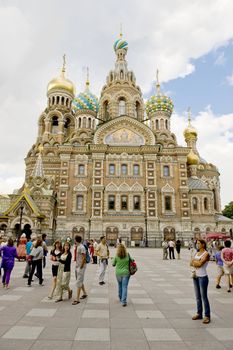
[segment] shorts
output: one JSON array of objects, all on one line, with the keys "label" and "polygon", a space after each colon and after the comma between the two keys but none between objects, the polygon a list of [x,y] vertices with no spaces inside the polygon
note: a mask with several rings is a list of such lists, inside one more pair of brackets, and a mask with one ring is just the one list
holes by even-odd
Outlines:
[{"label": "shorts", "polygon": [[224,270],[223,266],[217,265],[217,275],[220,277],[224,275]]},{"label": "shorts", "polygon": [[230,266],[230,267],[224,264],[224,273],[227,275],[233,275],[233,265]]},{"label": "shorts", "polygon": [[76,284],[77,288],[81,288],[83,284],[84,280],[84,278],[86,266],[85,266],[81,269],[80,267],[76,268],[75,272],[76,280]]},{"label": "shorts", "polygon": [[57,277],[58,271],[58,265],[52,265],[52,275],[53,277]]}]

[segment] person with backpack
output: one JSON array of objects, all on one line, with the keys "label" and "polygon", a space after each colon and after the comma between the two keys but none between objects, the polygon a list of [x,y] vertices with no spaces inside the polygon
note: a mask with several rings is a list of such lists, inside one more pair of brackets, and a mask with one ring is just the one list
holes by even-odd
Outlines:
[{"label": "person with backpack", "polygon": [[[87,297],[87,293],[85,289],[84,282],[84,277],[86,268],[86,264],[88,259],[87,255],[88,253],[89,259],[90,259],[89,253],[88,252],[88,248],[83,245],[81,236],[76,235],[78,236],[75,236],[76,252],[76,264],[75,271],[76,281],[77,291],[77,295],[75,300],[73,300],[72,305],[76,305],[80,303],[80,299],[84,299]],[[83,294],[80,298],[81,290]]]},{"label": "person with backpack", "polygon": [[112,265],[116,267],[116,277],[118,284],[118,296],[121,303],[123,307],[127,306],[127,297],[128,285],[130,277],[130,272],[129,268],[130,262],[132,259],[129,254],[128,254],[125,246],[121,243],[119,243],[117,247],[116,255],[112,260]]}]

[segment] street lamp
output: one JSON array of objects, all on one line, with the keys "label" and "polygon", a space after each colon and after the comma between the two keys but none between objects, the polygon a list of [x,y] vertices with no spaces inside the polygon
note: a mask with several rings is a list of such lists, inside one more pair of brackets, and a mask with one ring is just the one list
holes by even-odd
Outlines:
[{"label": "street lamp", "polygon": [[19,239],[22,231],[22,218],[24,209],[24,205],[21,201],[20,208],[20,218],[19,227],[19,231],[18,240],[17,240],[19,243]]}]

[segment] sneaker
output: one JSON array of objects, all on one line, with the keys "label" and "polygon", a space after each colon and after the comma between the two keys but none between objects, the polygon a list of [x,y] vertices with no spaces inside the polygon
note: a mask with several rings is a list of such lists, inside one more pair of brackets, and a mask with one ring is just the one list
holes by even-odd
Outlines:
[{"label": "sneaker", "polygon": [[217,286],[216,284],[216,288],[219,289],[222,287],[218,284]]},{"label": "sneaker", "polygon": [[197,314],[193,316],[192,319],[193,320],[197,320],[202,319],[202,316]]},{"label": "sneaker", "polygon": [[24,273],[23,278],[29,278],[29,276],[25,274]]},{"label": "sneaker", "polygon": [[104,285],[106,283],[102,282],[99,282],[99,285]]},{"label": "sneaker", "polygon": [[204,317],[203,322],[201,323],[205,324],[209,324],[210,322],[210,318],[208,317]]},{"label": "sneaker", "polygon": [[123,303],[122,306],[125,307],[127,306],[127,303]]},{"label": "sneaker", "polygon": [[228,289],[227,292],[230,293],[231,291],[232,290]]}]

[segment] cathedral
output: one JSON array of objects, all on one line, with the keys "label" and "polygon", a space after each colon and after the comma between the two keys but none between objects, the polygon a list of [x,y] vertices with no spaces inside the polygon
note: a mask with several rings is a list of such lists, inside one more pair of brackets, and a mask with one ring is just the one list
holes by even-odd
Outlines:
[{"label": "cathedral", "polygon": [[66,64],[65,59],[59,76],[49,81],[47,89],[47,105],[38,120],[38,137],[25,158],[26,167],[25,182],[20,189],[0,200],[4,204],[0,209],[0,229],[12,233],[32,231],[38,233],[46,233],[49,239],[62,238],[79,234],[84,238],[97,238],[104,233],[109,243],[114,245],[119,237],[130,245],[137,246],[144,244],[151,247],[160,246],[163,239],[180,239],[184,242],[193,237],[204,236],[208,232],[220,232],[232,235],[233,221],[221,215],[219,171],[215,165],[209,163],[201,157],[197,145],[198,131],[192,126],[190,111],[188,124],[184,132],[186,147],[178,145],[175,134],[170,130],[170,122],[174,106],[172,100],[161,91],[158,75],[154,93],[146,102],[136,81],[135,72],[129,71],[126,57],[129,44],[121,36],[114,42],[115,65],[108,75],[98,99],[91,91],[88,75],[84,92],[75,93],[75,86],[66,76]]}]

